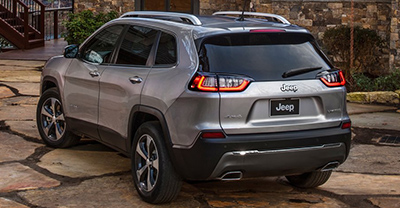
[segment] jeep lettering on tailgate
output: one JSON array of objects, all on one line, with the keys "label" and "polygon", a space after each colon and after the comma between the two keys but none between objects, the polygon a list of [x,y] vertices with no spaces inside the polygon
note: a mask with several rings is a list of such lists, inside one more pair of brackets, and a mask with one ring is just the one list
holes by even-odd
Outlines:
[{"label": "jeep lettering on tailgate", "polygon": [[291,91],[295,92],[298,91],[298,87],[295,85],[290,85],[282,84],[281,88],[279,89],[283,92],[287,92]]}]

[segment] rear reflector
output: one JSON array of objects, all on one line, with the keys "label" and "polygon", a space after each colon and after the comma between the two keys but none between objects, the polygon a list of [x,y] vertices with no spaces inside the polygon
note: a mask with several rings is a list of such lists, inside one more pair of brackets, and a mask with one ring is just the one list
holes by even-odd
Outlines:
[{"label": "rear reflector", "polygon": [[264,33],[279,32],[286,32],[285,30],[273,29],[259,29],[255,30],[250,30],[251,33],[259,33],[257,32]]},{"label": "rear reflector", "polygon": [[351,122],[346,122],[344,123],[343,123],[341,128],[344,129],[352,128],[351,127]]},{"label": "rear reflector", "polygon": [[203,132],[202,134],[201,132],[201,137],[204,138],[225,138],[225,137],[224,133],[220,132]]}]

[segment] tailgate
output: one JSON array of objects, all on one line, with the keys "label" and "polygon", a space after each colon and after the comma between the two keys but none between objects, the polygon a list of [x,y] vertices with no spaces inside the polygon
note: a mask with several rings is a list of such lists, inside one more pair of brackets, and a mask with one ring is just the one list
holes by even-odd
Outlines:
[{"label": "tailgate", "polygon": [[275,132],[295,131],[313,129],[334,127],[339,126],[345,113],[345,87],[327,88],[319,79],[312,80],[259,82],[253,82],[244,92],[232,93],[220,93],[221,100],[220,111],[220,125],[227,134],[251,134]]}]

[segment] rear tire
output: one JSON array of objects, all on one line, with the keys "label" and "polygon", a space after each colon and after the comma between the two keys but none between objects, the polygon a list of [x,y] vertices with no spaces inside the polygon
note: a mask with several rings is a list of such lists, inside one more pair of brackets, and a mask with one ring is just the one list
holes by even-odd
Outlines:
[{"label": "rear tire", "polygon": [[314,172],[305,173],[300,175],[290,176],[285,176],[290,183],[294,186],[301,188],[312,188],[317,187],[327,182],[331,175],[332,171],[312,171]]},{"label": "rear tire", "polygon": [[81,137],[78,136],[69,131],[62,105],[59,93],[57,88],[50,88],[43,93],[40,98],[37,107],[36,118],[38,130],[41,137],[44,142],[49,146],[57,148],[64,148],[72,146],[78,143]]},{"label": "rear tire", "polygon": [[156,204],[167,203],[173,201],[178,195],[182,185],[182,181],[172,165],[165,144],[164,139],[159,122],[147,122],[141,125],[135,135],[132,147],[131,156],[132,174],[136,190],[143,200],[149,203]]}]

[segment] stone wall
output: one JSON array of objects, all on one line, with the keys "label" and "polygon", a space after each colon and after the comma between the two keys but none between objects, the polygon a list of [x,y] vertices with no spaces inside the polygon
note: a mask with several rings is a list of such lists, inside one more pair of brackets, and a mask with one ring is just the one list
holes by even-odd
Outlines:
[{"label": "stone wall", "polygon": [[217,11],[235,11],[242,10],[243,2],[242,0],[199,0],[200,6],[200,14],[205,15],[209,15]]},{"label": "stone wall", "polygon": [[392,0],[392,11],[390,27],[390,43],[389,41],[390,47],[390,54],[389,61],[391,65],[391,66],[395,66],[400,68],[400,41],[399,37],[400,33],[400,1],[398,0]]},{"label": "stone wall", "polygon": [[74,3],[74,12],[79,12],[85,10],[90,10],[94,12],[94,13],[99,12],[103,12],[116,11],[120,13],[121,14],[130,11],[134,11],[135,9],[135,0],[75,0]]}]

